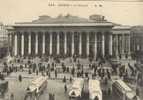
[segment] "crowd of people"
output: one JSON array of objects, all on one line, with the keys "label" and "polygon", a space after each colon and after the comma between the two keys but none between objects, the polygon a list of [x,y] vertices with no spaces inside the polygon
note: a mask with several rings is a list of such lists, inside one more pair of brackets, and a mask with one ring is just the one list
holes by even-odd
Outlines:
[{"label": "crowd of people", "polygon": [[[42,74],[40,75],[47,76],[48,76],[49,79],[55,78],[55,79],[59,78],[59,74],[70,74],[72,76],[69,78],[70,82],[72,82],[72,78],[75,77],[82,77],[91,78],[95,79],[96,78],[100,79],[103,84],[108,85],[108,81],[112,79],[110,78],[114,75],[116,75],[125,80],[130,79],[130,77],[135,77],[133,78],[135,81],[143,79],[142,78],[142,75],[139,73],[138,72],[134,67],[129,64],[128,65],[129,69],[124,65],[118,64],[114,65],[110,63],[111,65],[111,67],[105,65],[106,61],[104,60],[97,61],[97,63],[90,63],[87,65],[82,65],[78,59],[79,58],[74,58],[72,63],[75,63],[71,66],[69,66],[64,63],[59,61],[58,65],[56,62],[56,61],[51,62],[47,62],[46,64],[42,62],[37,63],[29,60],[28,59],[27,63],[23,63],[15,61],[16,62],[15,63],[12,63],[9,64],[5,62],[4,64],[3,62],[3,70],[0,74],[0,79],[4,79],[5,75],[2,73],[6,73],[6,75],[8,75],[13,72],[24,71],[22,72],[26,71],[28,74],[32,74],[34,73],[37,75]],[[67,78],[66,75],[64,75],[63,80],[64,83],[66,83],[66,82]],[[18,79],[21,83],[22,79],[22,75],[19,75]],[[51,99],[49,100],[54,100],[53,97],[53,95],[49,95],[49,96]],[[66,84],[65,84],[64,88],[66,93],[67,90],[67,88]],[[111,91],[109,87],[108,92],[109,94]],[[54,77],[50,74],[53,73],[54,73]],[[14,64],[17,63],[19,64],[17,65],[18,64]]]}]

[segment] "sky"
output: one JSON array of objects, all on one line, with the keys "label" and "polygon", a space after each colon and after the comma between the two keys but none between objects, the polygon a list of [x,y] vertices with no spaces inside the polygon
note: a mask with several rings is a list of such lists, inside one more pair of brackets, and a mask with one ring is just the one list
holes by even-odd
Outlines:
[{"label": "sky", "polygon": [[112,2],[108,0],[106,2],[104,1],[61,1],[55,0],[57,1],[45,0],[0,0],[0,22],[2,22],[5,24],[13,24],[16,22],[28,22],[33,20],[38,19],[38,16],[43,15],[48,15],[52,17],[55,17],[59,15],[59,14],[63,14],[64,15],[69,14],[80,17],[87,18],[91,15],[95,14],[99,14],[105,16],[105,18],[109,21],[120,24],[127,25],[132,25],[130,26],[137,25],[143,25],[143,2],[118,2],[115,0],[114,1],[116,2]]}]

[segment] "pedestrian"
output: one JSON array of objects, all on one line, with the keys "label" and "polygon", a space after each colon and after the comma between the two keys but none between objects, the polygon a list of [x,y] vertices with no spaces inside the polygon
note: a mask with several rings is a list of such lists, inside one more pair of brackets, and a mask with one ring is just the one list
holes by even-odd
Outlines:
[{"label": "pedestrian", "polygon": [[21,81],[22,83],[22,76],[20,74],[18,78],[20,83]]},{"label": "pedestrian", "polygon": [[11,93],[10,98],[10,100],[14,100],[14,95],[15,94]]},{"label": "pedestrian", "polygon": [[72,70],[72,74],[74,77],[75,72],[75,68],[73,66]]},{"label": "pedestrian", "polygon": [[57,78],[57,70],[55,68],[55,78]]},{"label": "pedestrian", "polygon": [[55,100],[55,94],[53,94],[53,100]]},{"label": "pedestrian", "polygon": [[136,91],[136,95],[139,96],[140,92],[139,93],[139,88],[137,86]]},{"label": "pedestrian", "polygon": [[53,94],[49,93],[49,100],[52,100],[52,95]]},{"label": "pedestrian", "polygon": [[66,84],[64,85],[65,93],[67,92],[67,85]]},{"label": "pedestrian", "polygon": [[48,75],[48,77],[51,78],[51,75],[49,70]]},{"label": "pedestrian", "polygon": [[38,75],[38,70],[36,70],[36,75]]},{"label": "pedestrian", "polygon": [[70,77],[70,84],[72,81],[72,77]]},{"label": "pedestrian", "polygon": [[64,75],[63,82],[66,83],[66,77]]},{"label": "pedestrian", "polygon": [[111,90],[112,89],[108,88],[108,96],[110,96],[111,92]]},{"label": "pedestrian", "polygon": [[97,96],[93,99],[95,100],[99,100],[99,98]]}]

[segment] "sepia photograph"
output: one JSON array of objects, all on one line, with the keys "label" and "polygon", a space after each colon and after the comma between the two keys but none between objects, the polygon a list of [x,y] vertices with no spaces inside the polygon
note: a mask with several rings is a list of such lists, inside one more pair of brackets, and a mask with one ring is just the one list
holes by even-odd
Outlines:
[{"label": "sepia photograph", "polygon": [[0,100],[143,100],[143,2],[140,0],[71,0],[0,0]]}]

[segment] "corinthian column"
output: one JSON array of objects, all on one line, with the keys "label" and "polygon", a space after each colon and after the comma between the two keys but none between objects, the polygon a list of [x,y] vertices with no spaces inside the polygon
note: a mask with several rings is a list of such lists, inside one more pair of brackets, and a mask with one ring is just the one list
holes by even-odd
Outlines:
[{"label": "corinthian column", "polygon": [[130,38],[130,34],[129,33],[128,40],[128,59],[131,59],[131,55],[130,46],[131,45],[130,40],[131,36]]},{"label": "corinthian column", "polygon": [[125,37],[123,33],[122,36],[122,59],[125,59]]},{"label": "corinthian column", "polygon": [[50,55],[52,55],[52,33],[48,34],[50,35],[50,48],[49,46],[50,50]]},{"label": "corinthian column", "polygon": [[36,39],[35,44],[35,53],[37,56],[38,52],[38,33],[36,33],[35,36],[35,41]]},{"label": "corinthian column", "polygon": [[79,55],[82,55],[82,33],[80,33],[79,36]]},{"label": "corinthian column", "polygon": [[110,34],[110,38],[109,47],[109,53],[112,57],[112,34]]},{"label": "corinthian column", "polygon": [[66,56],[67,53],[67,33],[65,31],[64,36],[64,50]]},{"label": "corinthian column", "polygon": [[42,53],[45,54],[45,33],[43,31],[43,39],[42,43],[43,41],[42,46]]},{"label": "corinthian column", "polygon": [[95,32],[95,46],[94,50],[95,48],[94,53],[95,56],[94,56],[96,60],[97,54],[97,34]]},{"label": "corinthian column", "polygon": [[30,56],[31,52],[31,33],[29,33],[28,38],[29,42],[28,40],[28,53]]},{"label": "corinthian column", "polygon": [[18,51],[17,44],[17,34],[15,34],[14,37],[14,56],[17,56],[17,49]]},{"label": "corinthian column", "polygon": [[74,55],[74,31],[72,34],[72,55]]},{"label": "corinthian column", "polygon": [[119,59],[119,47],[118,49],[119,45],[118,38],[118,34],[116,34],[115,36],[116,40],[115,38],[116,42],[116,58]]},{"label": "corinthian column", "polygon": [[89,33],[87,33],[87,39],[86,43],[87,41],[86,50],[87,56],[89,56]]},{"label": "corinthian column", "polygon": [[24,33],[22,33],[21,46],[21,54],[23,57],[24,53]]},{"label": "corinthian column", "polygon": [[57,33],[57,55],[59,55],[60,49],[60,35],[61,34]]},{"label": "corinthian column", "polygon": [[105,55],[105,37],[103,33],[102,35],[102,52],[103,58]]}]

